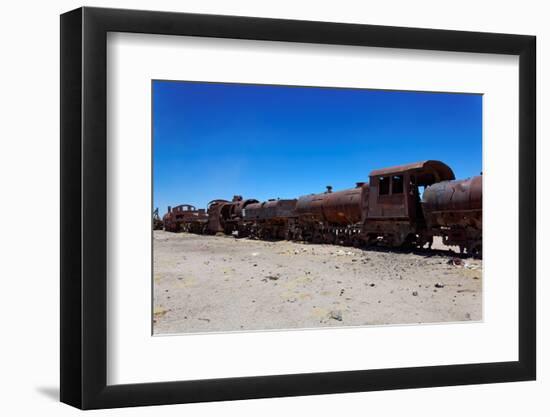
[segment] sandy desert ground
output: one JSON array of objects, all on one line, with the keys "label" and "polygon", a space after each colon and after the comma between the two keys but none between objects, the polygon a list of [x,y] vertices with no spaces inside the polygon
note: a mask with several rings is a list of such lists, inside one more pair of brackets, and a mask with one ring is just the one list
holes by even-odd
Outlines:
[{"label": "sandy desert ground", "polygon": [[394,324],[475,321],[482,320],[482,261],[469,258],[458,259],[454,252],[436,251],[409,253],[381,250],[365,250],[339,246],[297,243],[288,241],[270,242],[221,236],[202,236],[190,234],[154,231],[154,291],[153,326],[155,334],[238,331]]}]

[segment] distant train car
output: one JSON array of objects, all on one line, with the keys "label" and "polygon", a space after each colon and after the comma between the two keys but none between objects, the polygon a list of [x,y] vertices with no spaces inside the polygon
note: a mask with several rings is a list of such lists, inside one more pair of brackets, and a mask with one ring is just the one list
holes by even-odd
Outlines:
[{"label": "distant train car", "polygon": [[209,217],[208,228],[207,227],[209,233],[214,234],[222,232],[226,234],[232,234],[235,232],[239,233],[240,230],[243,230],[242,225],[243,210],[250,204],[258,203],[258,200],[252,199],[243,199],[243,197],[239,195],[235,195],[231,202],[224,200],[213,200],[208,205],[208,213]]},{"label": "distant train car", "polygon": [[243,224],[243,234],[262,239],[289,239],[290,225],[295,216],[296,199],[272,199],[261,203],[252,203],[248,205],[242,210]]},{"label": "distant train car", "polygon": [[428,229],[435,235],[442,236],[444,245],[458,246],[461,252],[466,252],[475,256],[482,256],[482,176],[477,176],[464,180],[438,182],[432,185],[424,191],[422,204]]},{"label": "distant train car", "polygon": [[183,204],[172,208],[169,205],[167,212],[163,217],[164,230],[171,232],[182,232],[203,233],[208,221],[208,216],[204,209],[196,209],[196,207],[188,204]]}]

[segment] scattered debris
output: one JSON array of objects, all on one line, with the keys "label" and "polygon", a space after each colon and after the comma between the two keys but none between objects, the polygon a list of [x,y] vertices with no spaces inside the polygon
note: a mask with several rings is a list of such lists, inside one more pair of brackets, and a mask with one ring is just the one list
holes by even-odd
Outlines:
[{"label": "scattered debris", "polygon": [[163,316],[169,312],[170,311],[172,310],[168,309],[165,309],[161,307],[156,307],[154,310],[154,316],[155,318],[159,318]]},{"label": "scattered debris", "polygon": [[338,321],[342,321],[343,320],[341,311],[339,310],[334,310],[330,312],[330,318]]},{"label": "scattered debris", "polygon": [[[370,325],[378,324],[480,320],[482,289],[482,261],[458,254],[388,251],[376,248],[362,249],[313,244],[307,245],[277,241],[267,244],[245,238],[235,241],[183,233],[174,235],[168,243],[155,240],[154,277],[155,302],[153,316],[155,334],[239,330],[240,326],[247,330],[261,329],[265,319],[272,329],[291,328],[307,328],[330,325],[335,327],[363,325],[367,317]],[[154,235],[164,236],[165,232],[161,231]],[[203,242],[212,242],[208,248]]]},{"label": "scattered debris", "polygon": [[454,257],[450,259],[447,262],[448,265],[458,266],[462,266],[464,265],[464,261],[463,260],[459,258]]}]

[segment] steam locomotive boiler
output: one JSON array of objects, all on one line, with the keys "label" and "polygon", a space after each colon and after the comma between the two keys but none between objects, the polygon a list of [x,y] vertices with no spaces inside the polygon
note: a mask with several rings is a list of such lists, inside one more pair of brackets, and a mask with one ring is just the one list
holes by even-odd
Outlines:
[{"label": "steam locomotive boiler", "polygon": [[208,213],[209,219],[207,228],[209,233],[214,234],[222,232],[226,234],[232,234],[235,232],[238,234],[243,235],[245,229],[243,226],[243,210],[250,204],[258,203],[258,200],[252,199],[243,199],[243,197],[239,195],[235,195],[231,202],[224,200],[213,200],[208,205]]},{"label": "steam locomotive boiler", "polygon": [[249,204],[246,208],[242,210],[245,234],[262,239],[290,239],[291,228],[293,224],[296,216],[295,210],[297,199],[271,199],[267,201]]},{"label": "steam locomotive boiler", "polygon": [[466,252],[476,256],[481,256],[482,252],[482,176],[477,176],[464,180],[438,182],[432,185],[425,190],[422,204],[428,229],[435,235],[442,236],[444,245],[458,246],[461,252]]},{"label": "steam locomotive boiler", "polygon": [[333,192],[331,186],[327,186],[327,191],[323,193],[300,196],[296,204],[296,213],[297,219],[296,226],[293,231],[293,238],[297,240],[303,240],[315,242],[351,244],[360,232],[362,213],[362,203],[368,193],[368,186],[363,183],[357,183],[356,188]]}]

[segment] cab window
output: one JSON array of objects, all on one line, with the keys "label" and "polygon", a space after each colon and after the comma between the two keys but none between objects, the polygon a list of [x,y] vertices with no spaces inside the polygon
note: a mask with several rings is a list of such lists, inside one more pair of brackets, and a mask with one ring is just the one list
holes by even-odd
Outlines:
[{"label": "cab window", "polygon": [[399,175],[395,176],[392,176],[392,194],[402,194],[403,192],[403,175]]},{"label": "cab window", "polygon": [[390,186],[389,185],[389,178],[387,177],[379,177],[379,195],[388,195]]}]

